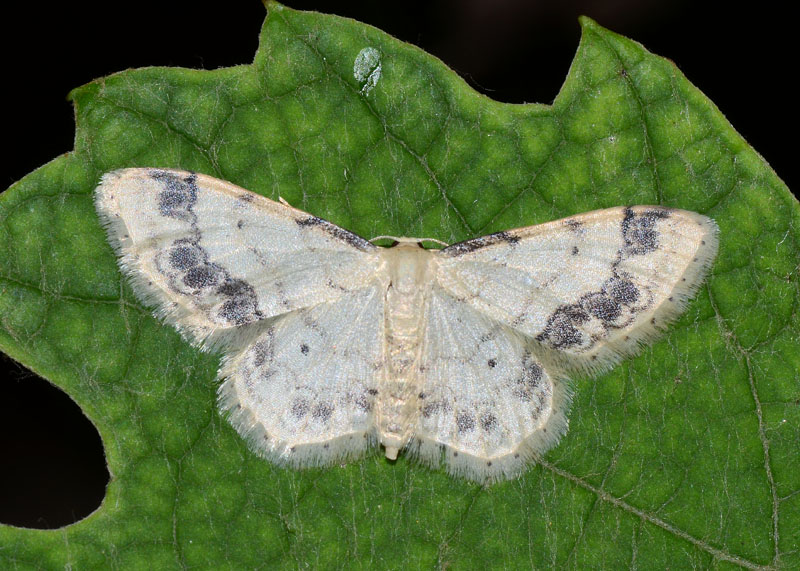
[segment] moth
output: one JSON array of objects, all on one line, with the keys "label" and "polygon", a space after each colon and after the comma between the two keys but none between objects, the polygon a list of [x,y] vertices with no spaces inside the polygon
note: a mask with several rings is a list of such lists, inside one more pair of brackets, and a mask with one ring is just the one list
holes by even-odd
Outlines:
[{"label": "moth", "polygon": [[483,483],[515,477],[556,443],[567,428],[571,376],[600,372],[633,353],[677,317],[701,284],[718,250],[718,232],[714,220],[696,213],[657,206],[630,206],[594,211],[543,224],[500,232],[437,249],[422,247],[426,240],[396,237],[393,247],[382,247],[322,219],[209,176],[176,170],[140,168],[107,173],[95,191],[96,208],[121,265],[139,298],[198,347],[221,352],[219,406],[256,453],[277,464],[300,467],[328,465],[354,459],[381,444],[388,459],[395,459],[401,451],[434,468],[443,464],[450,473]]}]

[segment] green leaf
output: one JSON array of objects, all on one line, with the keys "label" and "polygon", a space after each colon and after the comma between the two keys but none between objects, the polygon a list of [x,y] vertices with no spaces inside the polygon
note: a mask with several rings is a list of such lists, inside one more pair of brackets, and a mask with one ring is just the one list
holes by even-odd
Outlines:
[{"label": "green leaf", "polygon": [[[618,567],[800,566],[800,294],[797,275],[800,207],[773,171],[673,64],[584,18],[582,41],[565,83],[553,105],[502,105],[476,93],[434,57],[361,23],[270,4],[254,64],[212,71],[160,68],[125,71],[74,90],[77,121],[76,150],[36,170],[0,196],[0,348],[68,393],[94,422],[103,438],[112,477],[102,508],[80,522],[55,532],[0,526],[0,567],[21,567],[427,567]],[[484,488],[399,460],[394,465],[377,455],[339,468],[299,471],[277,468],[253,455],[215,408],[217,355],[201,354],[152,317],[123,281],[93,209],[92,191],[104,171],[127,166],[162,166],[198,170],[290,203],[367,237],[383,234],[421,236],[453,241],[619,204],[662,204],[710,214],[721,227],[721,250],[710,279],[684,316],[661,341],[599,379],[577,379],[570,431],[560,444],[520,479]]]}]

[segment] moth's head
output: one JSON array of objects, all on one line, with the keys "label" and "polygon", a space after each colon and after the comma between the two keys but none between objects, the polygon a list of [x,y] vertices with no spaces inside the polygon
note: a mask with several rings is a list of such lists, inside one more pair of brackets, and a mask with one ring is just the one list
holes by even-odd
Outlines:
[{"label": "moth's head", "polygon": [[[431,238],[397,237],[380,235],[371,239],[368,241],[378,246],[389,248],[400,247],[408,248],[409,247],[418,247],[424,249],[432,248],[437,249],[436,245],[447,248],[448,244],[440,240]],[[433,245],[426,246],[425,243],[432,243]]]}]

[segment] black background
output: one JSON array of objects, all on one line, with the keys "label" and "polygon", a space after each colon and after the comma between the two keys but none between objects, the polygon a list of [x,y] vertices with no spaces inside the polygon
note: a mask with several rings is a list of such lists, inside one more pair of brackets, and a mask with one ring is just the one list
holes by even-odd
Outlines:
[{"label": "black background", "polygon": [[[747,9],[724,9],[694,1],[575,1],[543,2],[516,0],[435,0],[426,2],[332,1],[287,1],[291,7],[338,14],[364,21],[438,56],[478,90],[499,101],[551,103],[564,80],[581,36],[577,16],[586,14],[604,26],[644,44],[652,52],[672,59],[691,81],[705,93],[752,146],[760,152],[790,188],[797,188],[793,140],[797,123],[795,76],[797,72],[796,24],[780,3],[761,2],[747,5]],[[73,112],[65,97],[71,89],[99,77],[128,68],[158,65],[213,69],[252,61],[265,12],[258,0],[218,2],[143,0],[129,3],[6,3],[0,13],[0,46],[4,60],[2,94],[4,144],[0,188],[4,188],[53,158],[73,148]],[[0,358],[0,522],[35,527],[57,527],[90,513],[102,500],[107,475],[98,434],[70,398],[6,358]]]}]

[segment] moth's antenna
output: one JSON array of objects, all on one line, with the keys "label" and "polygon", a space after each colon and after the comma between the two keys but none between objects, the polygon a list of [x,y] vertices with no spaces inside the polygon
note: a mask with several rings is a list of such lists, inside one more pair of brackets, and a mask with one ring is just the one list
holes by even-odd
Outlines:
[{"label": "moth's antenna", "polygon": [[445,247],[449,246],[449,244],[443,241],[437,239],[429,238],[422,238],[417,241],[422,242],[433,242],[442,246]]},{"label": "moth's antenna", "polygon": [[370,239],[369,242],[374,242],[374,241],[383,239],[390,240],[394,242],[398,242],[402,240],[403,239],[398,237],[387,235],[380,235]]}]

